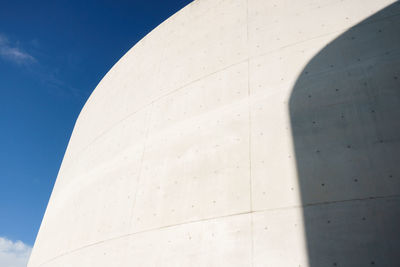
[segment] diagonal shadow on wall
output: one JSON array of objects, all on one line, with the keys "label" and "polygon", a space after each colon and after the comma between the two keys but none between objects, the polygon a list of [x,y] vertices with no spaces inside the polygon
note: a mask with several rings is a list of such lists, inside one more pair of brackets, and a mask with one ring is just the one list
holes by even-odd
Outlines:
[{"label": "diagonal shadow on wall", "polygon": [[330,266],[400,266],[400,4],[394,3],[348,30],[325,47],[308,63],[295,83],[290,99],[289,108],[300,189],[302,201],[309,262],[311,267]]}]

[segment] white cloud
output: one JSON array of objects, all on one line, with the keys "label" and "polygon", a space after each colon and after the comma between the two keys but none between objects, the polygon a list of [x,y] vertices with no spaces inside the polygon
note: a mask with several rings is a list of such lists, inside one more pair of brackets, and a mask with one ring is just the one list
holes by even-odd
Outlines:
[{"label": "white cloud", "polygon": [[[0,33],[0,60],[7,60],[24,67],[22,68],[29,73],[54,90],[55,93],[62,97],[65,96],[71,96],[80,102],[81,102],[89,96],[84,92],[59,78],[57,68],[48,66],[42,63],[37,59],[20,48],[19,42],[12,42],[8,39],[6,35]],[[30,42],[29,46],[38,49],[39,45],[39,41],[35,39]]]},{"label": "white cloud", "polygon": [[19,64],[35,62],[36,61],[34,57],[27,53],[22,50],[16,46],[11,44],[7,38],[6,37],[6,36],[0,34],[0,56],[5,59],[7,59],[14,62]]},{"label": "white cloud", "polygon": [[25,244],[21,241],[15,241],[15,242],[3,237],[0,237],[0,266],[9,267],[26,267],[32,248],[28,245]]}]

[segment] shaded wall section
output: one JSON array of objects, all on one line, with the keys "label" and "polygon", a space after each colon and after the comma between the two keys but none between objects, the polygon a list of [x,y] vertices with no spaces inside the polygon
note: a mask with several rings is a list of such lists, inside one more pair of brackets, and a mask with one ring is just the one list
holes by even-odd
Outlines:
[{"label": "shaded wall section", "polygon": [[307,64],[296,82],[289,100],[289,110],[302,204],[309,264],[313,266],[400,266],[400,87],[400,4],[394,3],[348,30],[326,46]]}]

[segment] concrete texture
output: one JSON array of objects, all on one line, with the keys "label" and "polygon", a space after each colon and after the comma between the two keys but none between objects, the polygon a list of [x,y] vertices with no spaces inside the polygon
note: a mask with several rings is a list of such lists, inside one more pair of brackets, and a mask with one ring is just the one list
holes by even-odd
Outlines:
[{"label": "concrete texture", "polygon": [[400,266],[400,62],[400,5],[391,0],[306,0],[302,1],[264,0],[199,0],[192,3],[160,25],[137,44],[113,67],[96,88],[78,117],[30,259],[28,267],[73,266],[388,266]]}]

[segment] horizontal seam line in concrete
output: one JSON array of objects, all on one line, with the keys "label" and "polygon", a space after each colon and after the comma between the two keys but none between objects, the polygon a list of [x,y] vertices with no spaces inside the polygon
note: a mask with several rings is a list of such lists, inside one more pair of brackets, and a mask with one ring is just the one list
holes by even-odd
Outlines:
[{"label": "horizontal seam line in concrete", "polygon": [[384,199],[393,198],[399,198],[400,194],[394,194],[396,195],[379,196],[360,198],[355,198],[351,199],[339,200],[320,202],[312,203],[301,205],[286,206],[286,207],[271,208],[256,210],[253,212],[261,212],[270,211],[281,210],[297,208],[306,208],[315,206],[334,205],[332,204],[351,202],[363,201],[374,200]]},{"label": "horizontal seam line in concrete", "polygon": [[[399,55],[396,55],[400,53],[399,49],[393,49],[391,50],[385,51],[385,53],[377,54],[373,56],[363,58],[362,61],[355,61],[354,63],[339,65],[339,67],[330,68],[326,67],[322,70],[319,70],[315,72],[309,73],[309,77],[326,74],[331,72],[334,71],[338,72],[339,71],[350,71],[354,68],[359,68],[364,65],[370,61],[376,64],[376,60],[375,63],[374,60],[378,59],[382,59],[381,62],[385,62],[386,57],[387,58],[392,59],[389,61],[394,61],[393,56],[397,56]],[[385,54],[388,52],[390,54]],[[305,68],[303,68],[304,72]]]},{"label": "horizontal seam line in concrete", "polygon": [[313,203],[302,205],[286,206],[288,207],[271,208],[242,212],[221,216],[189,221],[182,223],[170,225],[163,226],[131,233],[118,236],[96,242],[74,249],[56,256],[45,262],[38,265],[38,266],[42,266],[59,258],[76,252],[80,250],[101,244],[106,242],[124,238],[136,235],[175,227],[185,225],[197,223],[201,222],[217,220],[227,218],[243,215],[250,214],[259,213],[269,211],[283,210],[287,210],[297,208],[305,208],[313,206],[318,206],[350,202],[363,201],[374,200],[395,198],[399,198],[400,194],[395,194],[397,195],[380,196],[342,200]]},{"label": "horizontal seam line in concrete", "polygon": [[206,218],[202,219],[189,221],[182,223],[175,224],[162,226],[161,227],[153,228],[136,232],[126,234],[99,241],[86,245],[80,247],[67,252],[66,252],[54,257],[51,259],[37,266],[41,266],[55,260],[56,259],[86,248],[93,246],[110,241],[121,239],[127,237],[145,233],[161,230],[171,228],[178,226],[185,225],[202,222],[215,220],[232,217],[248,214],[253,213],[250,211],[245,211],[247,212],[243,212],[225,215],[217,217]]},{"label": "horizontal seam line in concrete", "polygon": [[128,119],[132,116],[148,107],[158,101],[170,95],[175,93],[188,86],[199,81],[215,74],[223,71],[235,66],[243,63],[247,61],[248,57],[245,58],[247,59],[243,59],[232,64],[224,67],[213,72],[198,78],[187,83],[162,95],[154,99],[145,105],[139,108],[135,111],[129,114],[115,123],[113,124],[107,129],[97,136],[86,146],[81,150],[77,153],[81,153],[83,152],[100,138],[119,124]]},{"label": "horizontal seam line in concrete", "polygon": [[[344,27],[344,28],[329,32],[309,38],[300,41],[287,44],[288,45],[281,46],[277,48],[251,56],[249,54],[249,60],[252,60],[256,58],[265,56],[276,52],[282,49],[284,49],[313,40],[317,39],[333,34],[346,32],[360,25],[365,25],[377,23],[386,19],[389,18],[395,17],[400,15],[400,13],[396,14],[385,17],[375,20],[367,22],[362,22],[359,24],[354,25],[349,27]],[[338,38],[337,36],[335,39]]]}]

